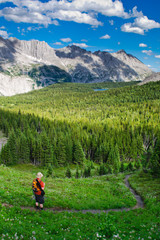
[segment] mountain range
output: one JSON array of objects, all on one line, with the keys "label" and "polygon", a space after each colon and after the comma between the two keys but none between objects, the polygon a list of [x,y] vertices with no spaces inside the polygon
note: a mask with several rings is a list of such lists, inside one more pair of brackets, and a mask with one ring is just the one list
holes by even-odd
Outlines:
[{"label": "mountain range", "polygon": [[44,41],[33,40],[29,41],[19,40],[15,38],[4,39],[0,36],[0,95],[9,96],[30,91],[32,90],[41,88],[57,82],[75,82],[86,83],[110,81],[118,82],[123,81],[143,81],[148,76],[152,74],[152,72],[148,67],[135,57],[130,54],[128,54],[123,50],[113,53],[102,51],[91,52],[74,45],[65,47],[60,49],[55,49],[51,47]]}]

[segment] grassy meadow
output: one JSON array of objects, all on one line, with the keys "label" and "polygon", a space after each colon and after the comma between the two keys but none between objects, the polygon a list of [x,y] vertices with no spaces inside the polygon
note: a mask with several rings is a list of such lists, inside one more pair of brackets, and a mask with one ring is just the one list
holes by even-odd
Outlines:
[{"label": "grassy meadow", "polygon": [[[124,174],[116,176],[108,176],[84,178],[75,179],[74,177],[70,179],[66,178],[44,178],[46,185],[46,201],[45,208],[58,207],[64,209],[74,209],[78,210],[87,209],[106,209],[127,207],[134,206],[136,202],[133,196],[130,192],[125,186],[124,181]],[[4,202],[10,204],[18,206],[34,206],[33,194],[31,187],[32,181],[36,176],[36,171],[38,171],[38,168],[31,165],[20,165],[22,166],[11,167],[0,167],[0,182],[1,186],[0,195]]]},{"label": "grassy meadow", "polygon": [[[100,239],[145,239],[160,239],[160,211],[159,192],[160,180],[147,173],[139,172],[134,173],[130,178],[130,183],[138,193],[140,193],[145,203],[145,208],[132,210],[128,212],[119,212],[99,213],[95,214],[89,213],[84,214],[80,212],[76,213],[69,212],[54,212],[47,210],[43,211],[31,211],[28,209],[21,209],[20,206],[34,206],[34,200],[32,199],[31,180],[35,175],[39,168],[35,167],[31,168],[31,165],[23,165],[25,166],[8,167],[0,166],[0,181],[1,185],[0,210],[0,219],[1,223],[0,232],[0,239],[36,239],[45,240],[54,239],[58,240],[65,239],[71,240],[78,239],[91,239],[95,240]],[[52,207],[80,209],[99,208],[106,209],[112,207],[118,208],[126,205],[126,207],[135,205],[135,199],[123,184],[124,174],[118,174],[117,176],[113,175],[109,175],[98,178],[94,177],[86,179],[77,179],[81,184],[75,179],[58,178],[54,179],[44,177],[46,185],[46,200],[45,207]],[[3,207],[2,203],[12,204],[15,207]],[[79,190],[75,191],[75,185]],[[97,202],[99,200],[99,206]]]}]

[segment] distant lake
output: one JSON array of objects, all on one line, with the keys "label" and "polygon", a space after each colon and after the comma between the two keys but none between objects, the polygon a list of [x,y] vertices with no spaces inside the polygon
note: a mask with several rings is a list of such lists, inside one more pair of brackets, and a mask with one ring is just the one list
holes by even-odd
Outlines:
[{"label": "distant lake", "polygon": [[95,91],[103,91],[108,90],[110,89],[92,89]]}]

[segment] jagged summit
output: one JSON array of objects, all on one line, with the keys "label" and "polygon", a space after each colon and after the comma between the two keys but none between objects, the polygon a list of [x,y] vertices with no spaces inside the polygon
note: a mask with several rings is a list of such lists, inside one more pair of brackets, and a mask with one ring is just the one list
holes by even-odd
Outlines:
[{"label": "jagged summit", "polygon": [[124,49],[120,49],[122,50],[117,51],[117,54],[127,54],[125,50]]},{"label": "jagged summit", "polygon": [[25,92],[58,82],[70,81],[75,82],[80,82],[84,83],[89,82],[118,81],[129,81],[142,80],[153,72],[135,57],[125,52],[125,50],[121,50],[115,53],[111,53],[99,50],[94,52],[88,51],[76,45],[72,45],[59,49],[54,49],[45,42],[36,40],[26,41],[17,39],[12,37],[8,39],[4,39],[0,37],[0,95],[12,95],[18,93]]}]

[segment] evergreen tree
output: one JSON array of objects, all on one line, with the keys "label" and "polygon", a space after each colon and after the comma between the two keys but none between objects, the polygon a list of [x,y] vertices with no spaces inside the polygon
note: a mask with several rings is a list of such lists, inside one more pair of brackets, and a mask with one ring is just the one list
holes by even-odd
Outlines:
[{"label": "evergreen tree", "polygon": [[77,165],[75,177],[77,180],[80,176],[78,167]]},{"label": "evergreen tree", "polygon": [[71,178],[72,176],[71,171],[68,165],[66,172],[66,174],[65,174],[67,178]]},{"label": "evergreen tree", "polygon": [[102,175],[106,175],[107,174],[107,170],[104,164],[101,164],[99,168],[99,175],[101,176]]},{"label": "evergreen tree", "polygon": [[49,163],[47,166],[47,177],[51,176],[52,178],[53,176],[53,168],[51,164]]},{"label": "evergreen tree", "polygon": [[115,147],[112,146],[114,145],[112,145],[109,153],[108,162],[109,165],[112,166],[113,172],[117,174],[119,172],[120,166],[120,157],[118,148],[117,143]]},{"label": "evergreen tree", "polygon": [[82,165],[85,160],[85,155],[81,145],[79,141],[76,141],[74,144],[74,149],[73,147],[74,153],[73,152],[74,159],[74,163],[79,163],[77,164]]},{"label": "evergreen tree", "polygon": [[56,152],[56,158],[58,162],[59,165],[61,166],[65,166],[67,162],[66,159],[66,150],[65,141],[63,137],[61,137],[58,141]]},{"label": "evergreen tree", "polygon": [[42,150],[41,157],[42,165],[47,166],[49,165],[47,164],[52,164],[53,160],[53,150],[49,140],[46,134],[47,133],[43,133],[41,136],[41,142]]}]

